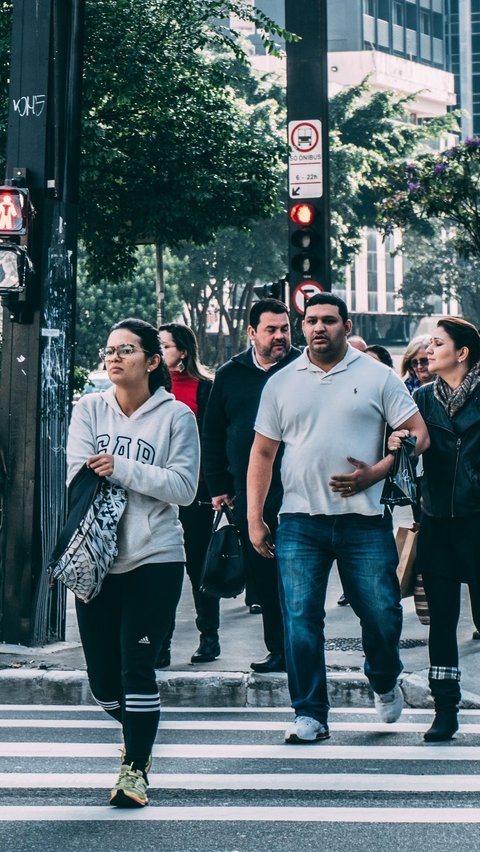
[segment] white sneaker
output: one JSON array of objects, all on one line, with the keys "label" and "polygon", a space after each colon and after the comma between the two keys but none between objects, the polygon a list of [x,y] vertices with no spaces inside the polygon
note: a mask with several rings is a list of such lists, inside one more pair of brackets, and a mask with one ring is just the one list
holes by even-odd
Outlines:
[{"label": "white sneaker", "polygon": [[381,721],[387,723],[392,723],[398,720],[402,712],[403,706],[403,696],[398,684],[390,691],[381,695],[374,692],[374,701],[376,711]]},{"label": "white sneaker", "polygon": [[323,724],[315,719],[305,716],[298,716],[285,732],[285,741],[288,743],[309,743],[328,738],[330,737],[328,726]]}]

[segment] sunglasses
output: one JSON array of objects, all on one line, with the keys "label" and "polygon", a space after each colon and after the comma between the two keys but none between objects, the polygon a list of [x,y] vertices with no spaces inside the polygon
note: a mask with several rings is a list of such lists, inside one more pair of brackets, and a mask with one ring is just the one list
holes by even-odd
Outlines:
[{"label": "sunglasses", "polygon": [[136,351],[145,352],[143,349],[139,349],[132,344],[125,343],[116,347],[110,346],[104,348],[100,348],[98,353],[101,360],[111,359],[116,353],[121,358],[127,357],[131,355]]},{"label": "sunglasses", "polygon": [[423,367],[428,366],[429,362],[427,357],[422,357],[424,358],[416,359],[412,359],[411,364],[412,367],[415,368],[422,366]]}]

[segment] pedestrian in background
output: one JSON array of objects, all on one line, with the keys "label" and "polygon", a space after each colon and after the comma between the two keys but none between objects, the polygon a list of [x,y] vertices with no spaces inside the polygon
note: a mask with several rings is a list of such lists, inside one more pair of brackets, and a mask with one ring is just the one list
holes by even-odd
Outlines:
[{"label": "pedestrian in background", "polygon": [[[255,425],[256,437],[252,448],[248,476],[248,515],[251,543],[265,559],[277,555],[285,634],[286,662],[289,688],[296,721],[286,730],[285,740],[290,743],[311,743],[328,737],[328,698],[324,648],[325,597],[330,569],[335,558],[348,601],[361,622],[366,675],[375,694],[375,706],[382,721],[392,723],[400,717],[403,697],[396,681],[402,669],[399,653],[402,613],[399,584],[396,572],[398,557],[390,521],[386,523],[381,502],[382,484],[394,458],[390,453],[384,457],[384,426],[408,428],[417,438],[418,452],[428,445],[428,434],[416,406],[398,375],[347,344],[351,326],[345,302],[332,294],[323,293],[312,297],[306,305],[302,328],[308,346],[300,357],[267,384],[263,392]],[[285,449],[282,461],[283,499],[275,544],[262,512],[275,458],[282,441]]]},{"label": "pedestrian in background", "polygon": [[[416,559],[418,571],[422,574],[430,614],[429,651],[430,660],[429,683],[435,706],[435,718],[423,738],[428,741],[450,740],[458,729],[458,705],[461,699],[457,628],[459,620],[462,582],[478,585],[480,581],[480,382],[478,362],[480,358],[480,336],[472,324],[457,317],[446,317],[439,320],[431,341],[426,350],[431,374],[437,375],[434,382],[426,384],[415,392],[415,399],[427,425],[430,437],[430,448],[424,452],[424,470],[422,486],[422,513]],[[405,431],[393,432],[389,440],[389,449],[397,449]]]},{"label": "pedestrian in background", "polygon": [[419,387],[432,381],[434,377],[429,370],[429,361],[426,350],[430,343],[431,338],[427,335],[414,337],[408,345],[401,362],[400,373],[408,389],[411,393]]},{"label": "pedestrian in background", "polygon": [[365,352],[367,354],[379,361],[385,365],[393,369],[394,367],[393,360],[391,355],[387,348],[379,344],[373,344],[366,347]]},{"label": "pedestrian in background", "polygon": [[[180,520],[183,525],[186,556],[186,570],[191,582],[196,613],[196,626],[200,634],[200,644],[191,657],[191,663],[211,662],[220,656],[219,631],[219,600],[201,593],[199,587],[201,572],[212,529],[213,515],[210,496],[201,474],[197,492],[192,505],[180,507]],[[206,408],[212,385],[212,377],[208,370],[200,361],[197,338],[191,328],[179,323],[168,323],[160,326],[159,333],[164,359],[172,380],[172,392],[176,399],[186,404],[194,412],[201,433]],[[174,619],[157,661],[158,668],[170,665],[170,647],[175,625]]]},{"label": "pedestrian in background", "polygon": [[178,505],[188,505],[194,498],[197,486],[199,465],[198,431],[192,411],[169,394],[170,376],[162,360],[158,332],[153,326],[139,319],[129,318],[112,326],[105,349],[99,351],[113,386],[104,391],[86,395],[79,400],[73,411],[67,444],[68,480],[86,463],[97,475],[123,487],[127,493],[127,505],[118,527],[118,554],[98,596],[87,604],[76,599],[76,610],[91,691],[97,703],[122,725],[124,741],[120,774],[111,794],[110,804],[121,808],[142,807],[147,804],[148,773],[160,715],[160,701],[155,672],[155,662],[164,637],[171,624],[181,592],[185,557],[182,528],[178,519]]},{"label": "pedestrian in background", "polygon": [[[275,560],[265,559],[254,550],[248,538],[246,490],[246,481],[249,456],[254,437],[254,423],[262,390],[269,381],[300,355],[299,350],[291,347],[289,312],[284,303],[271,297],[255,302],[250,310],[248,333],[251,346],[231,359],[217,371],[206,412],[202,438],[203,467],[214,509],[219,510],[224,503],[234,509],[235,518],[243,537],[247,559],[247,570],[253,578],[262,608],[264,639],[268,652],[266,658],[251,663],[251,668],[258,672],[283,671],[285,667],[283,626],[278,595],[277,567]],[[279,459],[274,469],[266,503],[266,514],[274,532],[282,499],[282,490]]]}]

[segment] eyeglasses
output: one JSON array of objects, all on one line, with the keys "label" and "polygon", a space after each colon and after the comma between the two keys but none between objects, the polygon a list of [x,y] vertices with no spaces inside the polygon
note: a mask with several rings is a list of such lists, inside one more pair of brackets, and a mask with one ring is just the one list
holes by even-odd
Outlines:
[{"label": "eyeglasses", "polygon": [[423,367],[428,366],[429,362],[427,357],[422,357],[424,358],[416,359],[412,359],[411,364],[412,367],[415,368],[422,366]]},{"label": "eyeglasses", "polygon": [[111,359],[116,353],[121,358],[127,357],[131,355],[136,351],[145,352],[143,349],[139,349],[132,344],[125,343],[116,347],[110,346],[104,348],[100,348],[98,353],[101,360]]}]

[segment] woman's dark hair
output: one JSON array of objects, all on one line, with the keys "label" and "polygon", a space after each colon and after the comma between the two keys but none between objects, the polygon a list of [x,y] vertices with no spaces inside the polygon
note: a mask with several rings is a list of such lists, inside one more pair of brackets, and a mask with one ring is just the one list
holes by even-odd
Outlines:
[{"label": "woman's dark hair", "polygon": [[183,360],[184,369],[188,375],[200,381],[208,380],[212,378],[207,368],[202,365],[200,361],[198,342],[195,333],[187,326],[180,323],[173,322],[163,324],[158,328],[159,332],[164,331],[170,333],[177,348],[186,352],[186,356]]},{"label": "woman's dark hair", "polygon": [[171,391],[171,380],[169,372],[164,362],[158,333],[154,326],[143,320],[136,318],[129,317],[113,325],[110,330],[110,333],[117,330],[125,329],[136,335],[140,339],[143,350],[149,356],[156,355],[160,355],[160,362],[157,368],[156,368],[149,373],[149,389],[152,394],[160,387],[164,387],[167,391]]},{"label": "woman's dark hair", "polygon": [[382,363],[391,368],[394,368],[393,360],[391,355],[387,348],[379,344],[373,344],[366,347],[365,351],[366,353],[371,352],[375,354]]},{"label": "woman's dark hair", "polygon": [[475,326],[462,318],[454,316],[449,316],[439,320],[436,327],[442,327],[452,339],[457,350],[465,347],[469,350],[468,365],[471,370],[480,360],[480,336]]}]

